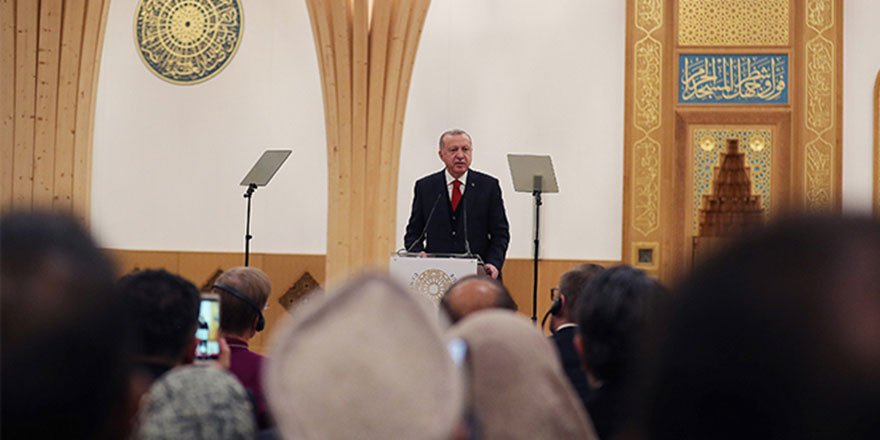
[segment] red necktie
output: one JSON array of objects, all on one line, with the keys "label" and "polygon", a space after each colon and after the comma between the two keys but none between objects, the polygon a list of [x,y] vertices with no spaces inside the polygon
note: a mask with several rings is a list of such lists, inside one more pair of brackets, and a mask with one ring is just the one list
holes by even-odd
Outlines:
[{"label": "red necktie", "polygon": [[460,189],[461,182],[457,179],[453,181],[453,186],[451,202],[452,210],[455,211],[461,199],[462,195]]}]

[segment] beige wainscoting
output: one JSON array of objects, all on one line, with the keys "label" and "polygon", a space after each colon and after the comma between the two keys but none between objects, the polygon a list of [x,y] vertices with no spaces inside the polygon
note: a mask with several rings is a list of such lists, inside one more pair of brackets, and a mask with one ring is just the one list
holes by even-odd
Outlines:
[{"label": "beige wainscoting", "polygon": [[[161,268],[181,275],[201,288],[219,271],[244,264],[241,253],[227,253],[168,251],[108,250],[116,262],[119,275],[142,269]],[[279,298],[286,293],[305,272],[309,272],[319,284],[324,285],[326,278],[325,255],[251,254],[251,266],[260,268],[268,274],[273,284],[273,291],[269,301],[269,308],[265,313],[268,328],[256,336],[252,343],[255,351],[266,353],[273,331],[287,313],[278,303]],[[504,268],[505,283],[524,316],[531,316],[533,281],[533,262],[529,259],[509,259]],[[580,264],[595,263],[610,266],[620,263],[615,261],[560,260],[542,260],[539,264],[538,298],[537,311],[539,320],[550,306],[550,288],[556,286],[559,278],[564,272]]]}]

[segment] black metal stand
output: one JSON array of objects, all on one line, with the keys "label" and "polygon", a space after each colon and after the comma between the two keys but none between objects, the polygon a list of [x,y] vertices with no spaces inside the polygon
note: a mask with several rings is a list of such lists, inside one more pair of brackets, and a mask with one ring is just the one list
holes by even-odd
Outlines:
[{"label": "black metal stand", "polygon": [[251,183],[246,191],[243,197],[247,199],[247,212],[246,223],[245,244],[244,265],[245,267],[249,266],[249,247],[250,241],[253,237],[250,233],[251,204],[252,200],[252,196],[257,188],[257,184]]},{"label": "black metal stand", "polygon": [[[539,261],[539,250],[540,210],[540,206],[542,205],[541,192],[539,189],[535,189],[532,194],[535,201],[535,231],[534,242],[533,275],[532,309],[532,314],[531,319],[533,323],[537,325],[537,301]],[[535,187],[537,188],[541,188],[539,182]]]}]

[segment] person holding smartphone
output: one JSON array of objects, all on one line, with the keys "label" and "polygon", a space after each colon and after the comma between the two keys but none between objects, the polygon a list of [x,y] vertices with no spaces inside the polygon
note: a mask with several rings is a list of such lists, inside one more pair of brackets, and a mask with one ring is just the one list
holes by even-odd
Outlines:
[{"label": "person holding smartphone", "polygon": [[265,357],[250,350],[248,343],[255,335],[265,327],[265,318],[262,312],[266,306],[271,290],[271,283],[268,276],[262,270],[252,267],[237,267],[228,270],[219,276],[212,287],[212,292],[220,296],[220,329],[231,351],[230,370],[239,380],[253,399],[258,428],[263,429],[272,426],[262,385],[262,373]]}]

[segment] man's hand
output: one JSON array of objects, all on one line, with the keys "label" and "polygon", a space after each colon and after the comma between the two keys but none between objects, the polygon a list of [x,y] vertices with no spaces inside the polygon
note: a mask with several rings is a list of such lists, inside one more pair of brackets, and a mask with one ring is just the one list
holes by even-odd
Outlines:
[{"label": "man's hand", "polygon": [[499,270],[493,265],[489,263],[484,264],[484,269],[487,275],[488,275],[493,279],[497,279],[499,274]]}]

